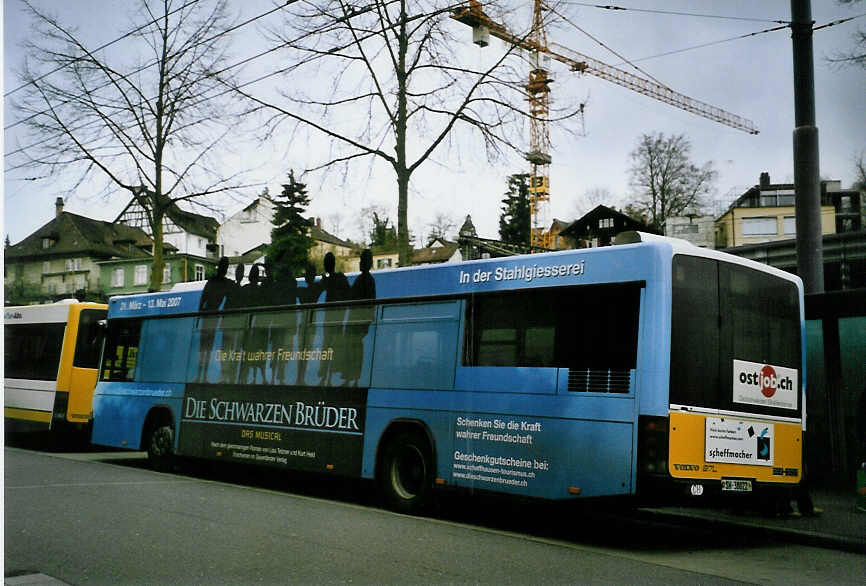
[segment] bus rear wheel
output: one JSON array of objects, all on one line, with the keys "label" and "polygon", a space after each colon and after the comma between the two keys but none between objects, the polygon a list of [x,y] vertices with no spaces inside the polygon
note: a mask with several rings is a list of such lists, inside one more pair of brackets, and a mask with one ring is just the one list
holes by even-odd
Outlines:
[{"label": "bus rear wheel", "polygon": [[387,505],[392,509],[402,513],[415,514],[424,511],[430,504],[433,486],[433,468],[430,445],[426,438],[420,432],[401,432],[389,441],[384,449],[379,476],[379,482],[382,493]]},{"label": "bus rear wheel", "polygon": [[174,461],[173,447],[174,445],[173,428],[169,425],[161,425],[154,428],[149,435],[147,446],[148,459],[151,467],[155,470],[164,472],[172,469]]}]

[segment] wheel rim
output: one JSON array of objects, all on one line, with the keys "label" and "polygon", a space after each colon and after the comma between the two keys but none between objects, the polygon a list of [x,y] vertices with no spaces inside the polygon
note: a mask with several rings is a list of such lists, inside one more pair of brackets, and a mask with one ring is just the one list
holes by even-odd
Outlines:
[{"label": "wheel rim", "polygon": [[404,500],[410,500],[417,497],[423,490],[426,479],[426,464],[424,456],[416,446],[409,445],[404,447],[394,459],[391,468],[391,484],[396,494]]},{"label": "wheel rim", "polygon": [[168,454],[170,449],[170,433],[167,433],[165,429],[162,428],[155,431],[152,436],[151,445],[151,451],[154,456],[162,456]]}]

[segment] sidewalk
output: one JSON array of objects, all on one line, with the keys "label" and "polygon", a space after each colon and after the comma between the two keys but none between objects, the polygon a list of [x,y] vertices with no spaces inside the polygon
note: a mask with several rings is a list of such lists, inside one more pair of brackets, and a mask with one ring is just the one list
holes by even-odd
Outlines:
[{"label": "sidewalk", "polygon": [[857,512],[856,507],[856,496],[853,488],[849,493],[836,489],[811,489],[811,494],[817,514],[812,516],[803,516],[796,512],[787,516],[765,517],[753,512],[738,512],[730,510],[681,507],[670,507],[641,509],[646,513],[660,517],[673,516],[680,522],[732,524],[763,532],[779,540],[866,554],[866,512]]}]

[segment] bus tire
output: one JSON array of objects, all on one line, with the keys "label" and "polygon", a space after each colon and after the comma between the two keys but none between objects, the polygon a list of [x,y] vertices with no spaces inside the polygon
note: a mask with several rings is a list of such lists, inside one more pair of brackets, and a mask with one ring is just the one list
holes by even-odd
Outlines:
[{"label": "bus tire", "polygon": [[174,456],[173,452],[174,440],[173,428],[169,425],[158,425],[152,429],[148,437],[147,446],[147,452],[149,464],[154,470],[162,472],[170,471],[173,467],[174,463]]},{"label": "bus tire", "polygon": [[432,452],[429,442],[425,435],[415,430],[405,430],[397,434],[388,441],[383,450],[378,479],[381,492],[388,507],[398,512],[409,514],[416,514],[425,510],[431,502],[434,476]]}]

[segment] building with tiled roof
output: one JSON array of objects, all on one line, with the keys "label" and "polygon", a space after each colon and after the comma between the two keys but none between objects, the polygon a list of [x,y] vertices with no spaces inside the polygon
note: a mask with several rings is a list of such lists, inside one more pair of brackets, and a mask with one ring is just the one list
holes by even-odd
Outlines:
[{"label": "building with tiled roof", "polygon": [[410,250],[410,264],[414,265],[435,264],[449,262],[459,262],[463,260],[458,243],[445,240],[441,238],[437,238],[427,247]]},{"label": "building with tiled roof", "polygon": [[626,231],[639,231],[657,234],[657,231],[647,225],[611,208],[602,205],[598,206],[560,231],[560,237],[567,237],[573,239],[575,248],[610,246],[618,233]]},{"label": "building with tiled roof", "polygon": [[[171,246],[180,253],[193,255],[204,258],[217,257],[217,232],[220,224],[215,218],[183,210],[177,204],[173,203],[168,207],[163,220],[163,235],[164,243]],[[152,237],[152,231],[147,219],[146,211],[137,197],[133,197],[116,219],[114,223],[127,225],[140,229]]]},{"label": "building with tiled roof", "polygon": [[[271,234],[275,205],[267,193],[263,193],[239,210],[229,215],[225,222],[219,227],[216,239],[219,249],[219,255],[231,258],[240,256],[250,251],[256,250],[262,245],[270,244]],[[344,272],[358,271],[358,262],[360,251],[354,243],[342,239],[326,231],[322,225],[321,218],[309,218],[309,234],[314,243],[309,253],[310,260],[316,267],[317,272],[321,272],[324,255],[330,252],[337,258],[337,270]]]},{"label": "building with tiled roof", "polygon": [[101,269],[97,262],[113,258],[136,259],[150,259],[152,241],[143,231],[133,227],[93,219],[63,211],[63,198],[57,198],[55,205],[55,217],[18,243],[5,248],[5,299],[7,303],[25,303],[50,300],[75,295],[83,295],[90,299],[99,298],[102,293],[100,283]]}]

